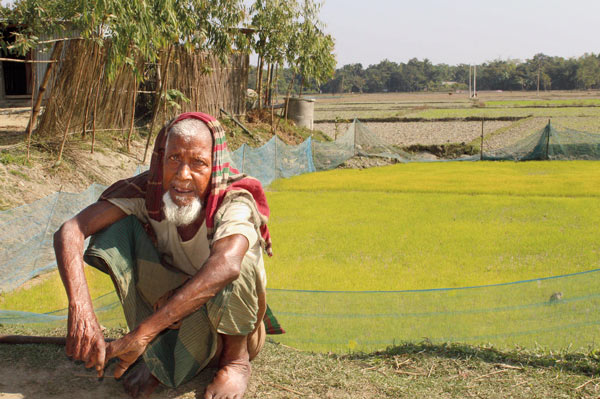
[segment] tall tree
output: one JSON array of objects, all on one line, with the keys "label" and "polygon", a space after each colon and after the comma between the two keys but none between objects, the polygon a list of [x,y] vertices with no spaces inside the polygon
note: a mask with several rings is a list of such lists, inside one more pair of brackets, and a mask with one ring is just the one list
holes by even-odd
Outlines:
[{"label": "tall tree", "polygon": [[[252,19],[251,26],[256,32],[252,47],[259,58],[257,91],[259,95],[259,101],[258,105],[260,108],[263,89],[262,86],[262,69],[259,63],[264,62],[269,65],[281,64],[285,61],[288,45],[292,38],[295,21],[298,15],[299,10],[298,3],[294,0],[257,0],[250,9]],[[272,83],[269,78],[267,90],[271,89]]]},{"label": "tall tree", "polygon": [[[0,46],[5,49],[23,54],[40,44],[40,37],[47,35],[73,35],[76,31],[82,39],[95,41],[100,45],[104,45],[103,38],[110,38],[107,61],[104,69],[108,79],[113,79],[122,66],[126,65],[137,73],[138,79],[144,77],[136,68],[135,58],[147,63],[160,64],[160,58],[170,54],[169,48],[176,44],[182,44],[188,49],[207,50],[225,61],[235,44],[243,43],[243,36],[238,29],[245,16],[243,0],[94,0],[17,0],[12,8],[2,8],[0,17],[7,23],[20,26],[19,30],[14,32],[10,42],[5,38],[0,38]],[[166,86],[156,95],[164,101],[166,97]]]},{"label": "tall tree", "polygon": [[579,60],[580,66],[577,72],[577,80],[578,88],[585,89],[600,88],[600,63],[599,56],[594,55],[593,53],[589,54],[585,53]]},{"label": "tall tree", "polygon": [[304,0],[300,15],[300,19],[296,24],[296,28],[289,45],[286,58],[294,73],[299,74],[301,79],[300,92],[300,96],[302,93],[302,89],[312,83],[316,84],[317,87],[332,76],[335,70],[336,61],[333,53],[334,47],[334,40],[332,36],[324,32],[325,25],[319,18],[321,4],[312,0]]}]

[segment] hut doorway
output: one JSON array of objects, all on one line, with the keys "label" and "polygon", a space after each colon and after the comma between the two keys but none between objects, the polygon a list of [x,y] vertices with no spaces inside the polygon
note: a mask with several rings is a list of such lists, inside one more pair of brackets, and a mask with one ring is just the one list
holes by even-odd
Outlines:
[{"label": "hut doorway", "polygon": [[[33,87],[32,80],[32,64],[28,63],[8,61],[2,61],[2,73],[0,77],[3,81],[4,90],[3,94],[7,97],[19,98],[31,96]],[[31,50],[26,56],[19,56],[3,51],[1,53],[2,58],[21,60],[32,60],[32,54]],[[2,30],[1,34],[10,41],[13,40],[12,32],[17,29],[8,27]]]}]

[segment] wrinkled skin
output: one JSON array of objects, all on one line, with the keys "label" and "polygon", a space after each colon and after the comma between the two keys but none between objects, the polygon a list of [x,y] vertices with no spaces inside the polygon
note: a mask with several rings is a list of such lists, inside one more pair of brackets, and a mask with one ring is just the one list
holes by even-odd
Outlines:
[{"label": "wrinkled skin", "polygon": [[106,358],[106,344],[99,324],[93,309],[92,302],[83,270],[83,247],[85,238],[121,219],[126,216],[120,209],[106,202],[98,202],[86,208],[76,216],[64,223],[54,236],[54,245],[58,267],[69,300],[68,313],[68,330],[66,348],[66,354],[74,360],[83,361],[86,367],[96,369],[99,377],[103,376],[103,371]]},{"label": "wrinkled skin", "polygon": [[207,388],[205,392],[204,399],[241,399],[246,389],[251,373],[251,368],[249,356],[247,349],[247,336],[236,336],[220,335],[223,339],[223,351],[220,356],[219,369],[213,381]]},{"label": "wrinkled skin", "polygon": [[86,368],[94,367],[97,371],[100,378],[104,370],[101,366],[105,361],[105,350],[106,346],[102,332],[92,308],[86,303],[79,306],[75,305],[69,305],[68,320],[68,331],[66,349],[66,355],[76,360],[84,361]]}]

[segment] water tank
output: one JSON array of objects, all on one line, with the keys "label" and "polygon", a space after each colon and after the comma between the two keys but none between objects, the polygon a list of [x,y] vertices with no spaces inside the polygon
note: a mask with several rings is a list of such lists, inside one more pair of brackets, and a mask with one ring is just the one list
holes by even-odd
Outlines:
[{"label": "water tank", "polygon": [[296,97],[288,98],[288,118],[294,121],[298,127],[306,127],[313,130],[314,107],[315,99],[301,98]]}]

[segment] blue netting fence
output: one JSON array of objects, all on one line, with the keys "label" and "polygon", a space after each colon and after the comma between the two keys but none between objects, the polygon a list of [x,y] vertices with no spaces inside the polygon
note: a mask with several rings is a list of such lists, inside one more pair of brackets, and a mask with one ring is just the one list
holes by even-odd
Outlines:
[{"label": "blue netting fence", "polygon": [[[395,344],[428,340],[434,343],[455,342],[474,344],[491,344],[502,349],[517,346],[532,348],[541,347],[548,350],[589,350],[596,347],[600,338],[600,269],[587,272],[494,285],[430,290],[348,292],[338,291],[315,291],[268,289],[267,296],[270,307],[286,330],[286,334],[272,337],[275,341],[306,350],[343,352],[380,350]],[[66,327],[67,308],[42,314],[19,311],[0,310],[0,324],[25,324],[41,330]],[[116,293],[112,292],[94,299],[94,303],[100,323],[107,327],[126,327],[125,321]]]}]

